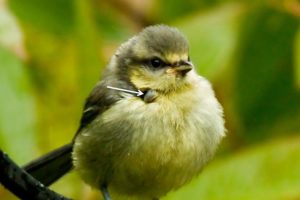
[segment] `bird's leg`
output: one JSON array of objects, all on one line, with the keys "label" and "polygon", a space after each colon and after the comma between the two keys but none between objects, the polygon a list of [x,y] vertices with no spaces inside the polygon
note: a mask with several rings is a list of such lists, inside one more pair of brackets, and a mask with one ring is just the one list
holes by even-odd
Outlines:
[{"label": "bird's leg", "polygon": [[104,200],[111,200],[111,198],[108,190],[107,185],[102,185],[100,189],[103,196]]}]

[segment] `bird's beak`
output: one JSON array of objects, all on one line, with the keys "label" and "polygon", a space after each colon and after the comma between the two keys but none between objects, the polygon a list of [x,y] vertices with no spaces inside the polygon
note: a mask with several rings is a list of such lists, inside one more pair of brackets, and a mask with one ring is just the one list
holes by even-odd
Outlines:
[{"label": "bird's beak", "polygon": [[193,69],[193,64],[191,62],[187,61],[181,61],[178,66],[174,67],[174,71],[175,69],[176,71],[182,73],[180,74],[184,75],[189,72],[189,71]]}]

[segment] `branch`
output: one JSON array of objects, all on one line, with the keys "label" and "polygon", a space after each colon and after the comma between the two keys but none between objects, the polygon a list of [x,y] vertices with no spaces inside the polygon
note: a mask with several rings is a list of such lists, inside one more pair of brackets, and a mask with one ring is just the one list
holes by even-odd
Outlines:
[{"label": "branch", "polygon": [[107,1],[107,3],[111,5],[115,8],[118,9],[119,12],[123,13],[132,21],[143,27],[146,26],[148,26],[152,24],[154,24],[156,23],[147,18],[146,13],[145,11],[139,9],[135,9],[131,4],[133,3],[129,3],[130,1],[115,0]]},{"label": "branch", "polygon": [[21,199],[28,200],[71,200],[71,199],[65,197],[59,194],[58,194],[46,187],[42,184],[21,168],[9,158],[7,154],[5,154],[0,148],[0,182],[9,190],[14,194]]}]

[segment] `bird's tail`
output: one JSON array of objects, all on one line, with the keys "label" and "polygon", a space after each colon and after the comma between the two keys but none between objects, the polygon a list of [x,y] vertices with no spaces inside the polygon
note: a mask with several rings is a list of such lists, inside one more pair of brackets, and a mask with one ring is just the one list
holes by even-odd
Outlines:
[{"label": "bird's tail", "polygon": [[32,161],[22,168],[26,171],[46,186],[48,186],[60,178],[72,169],[73,165],[72,164],[72,160],[71,156],[73,143],[70,143],[50,152],[43,156],[37,159]]}]

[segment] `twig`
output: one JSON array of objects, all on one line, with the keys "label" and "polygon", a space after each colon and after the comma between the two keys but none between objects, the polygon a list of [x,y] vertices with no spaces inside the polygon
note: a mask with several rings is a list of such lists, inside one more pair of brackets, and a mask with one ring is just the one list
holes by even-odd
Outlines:
[{"label": "twig", "polygon": [[125,1],[115,0],[107,1],[107,3],[111,5],[115,8],[119,10],[118,11],[125,14],[128,18],[142,27],[152,25],[150,24],[154,24],[154,22],[147,18],[146,13],[142,11],[135,9],[129,3]]},{"label": "twig", "polygon": [[7,154],[5,154],[0,148],[0,182],[9,190],[14,194],[21,199],[26,200],[71,200],[59,194],[58,194],[46,187],[42,184],[21,168],[9,158]]}]

